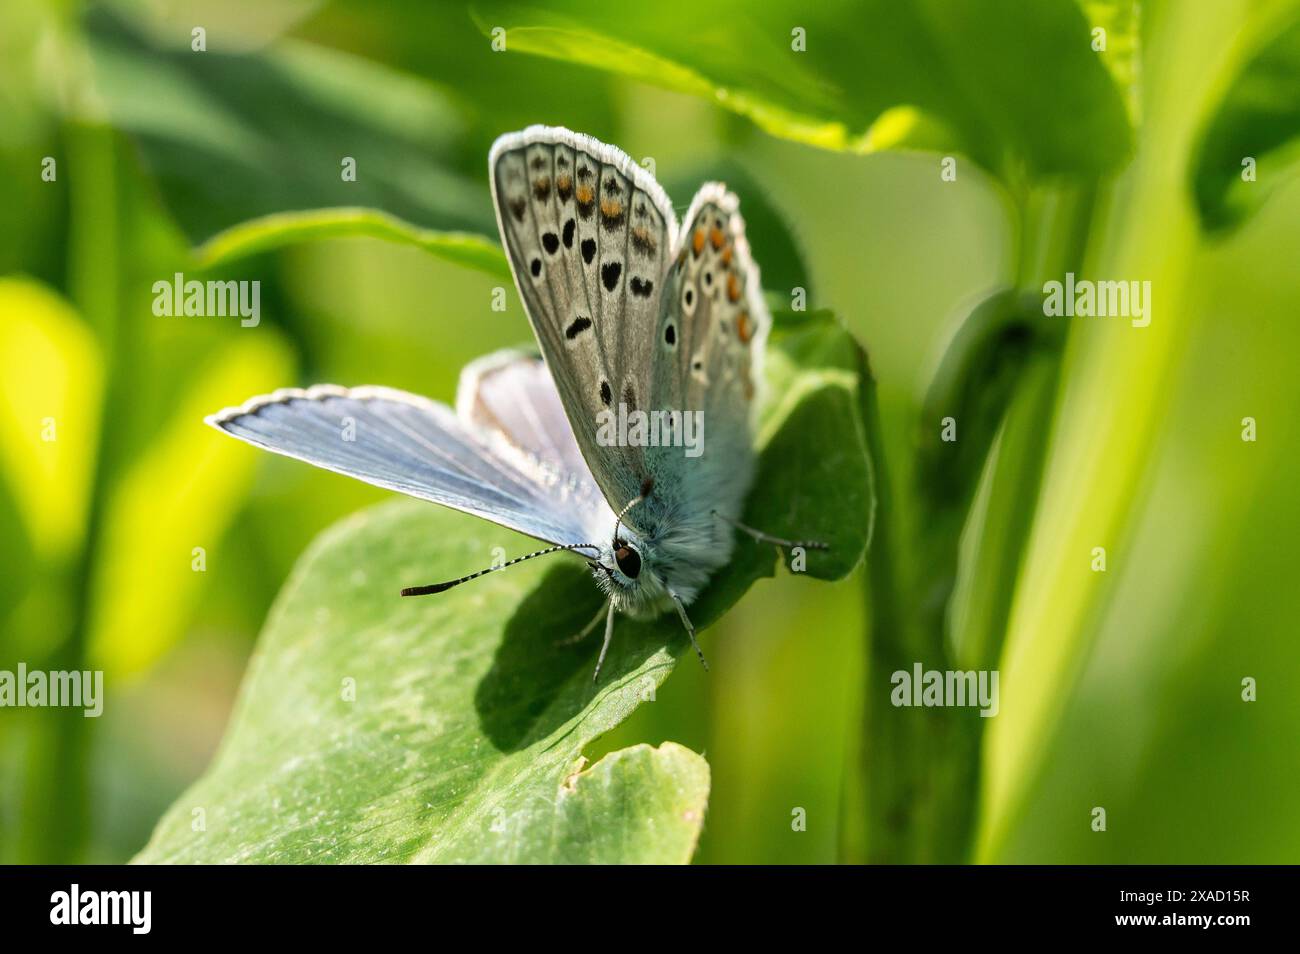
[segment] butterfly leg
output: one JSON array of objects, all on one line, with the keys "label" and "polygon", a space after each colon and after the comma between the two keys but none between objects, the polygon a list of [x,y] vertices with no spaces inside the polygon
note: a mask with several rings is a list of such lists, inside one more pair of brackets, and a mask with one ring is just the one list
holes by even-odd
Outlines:
[{"label": "butterfly leg", "polygon": [[680,618],[688,634],[691,643],[702,665],[707,673],[709,667],[697,641],[694,627],[686,613],[684,605],[678,595],[671,590],[667,590],[676,607]]},{"label": "butterfly leg", "polygon": [[768,543],[787,548],[801,547],[808,549],[829,550],[829,545],[825,543],[816,541],[794,541],[781,538],[762,532],[713,510],[713,515],[726,521],[747,534],[760,543]]},{"label": "butterfly leg", "polygon": [[605,614],[606,610],[606,606],[602,604],[593,617],[583,628],[580,632],[572,636],[557,641],[555,645],[559,647],[571,646],[581,642],[587,638],[595,628]]},{"label": "butterfly leg", "polygon": [[602,645],[593,677],[593,683],[597,681],[607,653],[610,644],[614,626],[615,610],[612,600],[608,607],[604,640]]}]

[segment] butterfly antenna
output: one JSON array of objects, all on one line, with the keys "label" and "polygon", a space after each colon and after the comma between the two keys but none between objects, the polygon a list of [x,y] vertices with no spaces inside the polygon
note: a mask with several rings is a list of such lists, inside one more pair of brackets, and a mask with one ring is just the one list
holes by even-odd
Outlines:
[{"label": "butterfly antenna", "polygon": [[460,578],[446,582],[402,588],[400,595],[404,597],[426,595],[439,593],[489,573],[497,571],[534,558],[563,550],[592,549],[600,552],[600,547],[594,544],[581,543],[577,544],[551,546],[514,559],[497,566],[492,566]]},{"label": "butterfly antenna", "polygon": [[642,481],[639,495],[631,500],[621,509],[616,518],[616,526],[614,536],[617,541],[620,537],[619,531],[623,517],[635,506],[643,502],[648,498],[654,487],[654,478],[648,477]]}]

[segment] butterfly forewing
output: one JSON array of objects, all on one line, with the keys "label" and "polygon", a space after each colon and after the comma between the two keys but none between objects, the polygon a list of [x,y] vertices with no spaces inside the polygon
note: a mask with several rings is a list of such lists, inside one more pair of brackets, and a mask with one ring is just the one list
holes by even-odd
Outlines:
[{"label": "butterfly forewing", "polygon": [[616,509],[636,495],[648,474],[644,447],[599,440],[600,412],[650,408],[654,399],[654,349],[669,253],[675,239],[676,221],[666,197],[651,177],[617,149],[563,129],[535,127],[500,138],[492,151],[489,165],[503,242],[530,319],[583,454],[610,505]]},{"label": "butterfly forewing", "polygon": [[568,473],[558,462],[544,461],[478,422],[464,420],[444,405],[394,389],[370,387],[348,389],[323,384],[306,390],[289,389],[253,399],[241,407],[224,410],[207,418],[209,424],[250,444],[382,487],[448,506],[552,543],[586,542],[609,529],[610,510],[584,474]]}]

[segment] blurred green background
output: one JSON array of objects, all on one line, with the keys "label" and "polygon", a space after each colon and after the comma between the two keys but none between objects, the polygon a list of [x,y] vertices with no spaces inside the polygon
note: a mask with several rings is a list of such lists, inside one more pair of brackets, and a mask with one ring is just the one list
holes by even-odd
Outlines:
[{"label": "blurred green background", "polygon": [[[978,779],[938,774],[915,797],[971,806],[971,859],[996,862],[1293,862],[1300,859],[1300,650],[1294,542],[1299,532],[1300,189],[1291,170],[1296,116],[1246,94],[1247,131],[1278,158],[1260,166],[1259,207],[1225,227],[1198,204],[1194,184],[1211,118],[1256,50],[1278,36],[1274,72],[1295,64],[1293,3],[1149,3],[1105,64],[1132,138],[1113,137],[1065,99],[1019,103],[1044,125],[1020,126],[1011,100],[1039,94],[1039,80],[1017,69],[932,72],[942,43],[889,59],[869,54],[880,4],[831,3],[809,14],[774,4],[722,5],[730,27],[698,26],[695,6],[676,3],[632,16],[656,60],[615,68],[491,44],[493,5],[242,0],[223,3],[6,4],[0,24],[0,668],[103,668],[109,693],[102,719],[45,710],[0,710],[0,862],[126,861],[143,845],[160,814],[211,760],[266,610],[304,547],[322,528],[387,494],[238,444],[201,425],[202,415],[280,386],[379,383],[451,401],[459,368],[482,352],[531,339],[514,287],[501,314],[488,307],[500,277],[404,244],[353,235],[290,243],[201,270],[190,249],[241,221],[283,211],[368,205],[422,227],[495,236],[485,157],[495,136],[534,122],[568,125],[650,159],[680,210],[704,177],[724,177],[740,194],[769,291],[806,287],[810,307],[833,308],[868,350],[878,382],[894,548],[870,556],[891,561],[906,605],[927,591],[927,488],[915,460],[940,424],[922,406],[940,355],[974,301],[1025,276],[1028,192],[1072,173],[1070,157],[1095,146],[1098,190],[1083,252],[1089,275],[1153,281],[1153,324],[1074,319],[1044,401],[1042,492],[1013,502],[1029,536],[1008,567],[987,563],[992,472],[986,470],[962,539],[945,636],[959,659],[989,577],[1010,596],[997,639],[1002,711],[984,728]],[[874,604],[862,571],[834,586],[782,576],[762,583],[704,639],[713,672],[686,663],[607,743],[674,740],[706,755],[714,776],[699,862],[830,862],[850,858],[866,697],[889,692],[888,674],[867,667]],[[1019,49],[1029,35],[999,27],[1059,13],[1088,57],[1088,24],[1115,21],[1127,4],[918,3],[919,21],[951,25],[968,49]],[[176,273],[262,281],[262,321],[154,317],[152,284]],[[909,116],[896,111],[861,137],[889,100],[935,108],[898,145],[963,144],[955,182],[940,179],[943,150],[876,151]],[[730,100],[697,76],[672,73],[673,61],[734,82]],[[788,61],[792,25],[808,23],[807,60]],[[1093,806],[1107,808],[1108,831],[1091,830]],[[1258,701],[1241,701],[1242,678],[1258,680]],[[1094,546],[1107,548],[1107,572],[1091,571]],[[357,182],[339,177],[346,156],[357,160]],[[1258,441],[1240,439],[1246,416],[1257,420]],[[807,831],[791,830],[793,809],[806,809]],[[192,50],[193,27],[206,29],[206,51]]]}]

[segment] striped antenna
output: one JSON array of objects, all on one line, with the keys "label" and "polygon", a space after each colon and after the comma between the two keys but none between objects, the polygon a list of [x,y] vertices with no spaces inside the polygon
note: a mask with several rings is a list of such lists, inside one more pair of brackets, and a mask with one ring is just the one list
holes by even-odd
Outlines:
[{"label": "striped antenna", "polygon": [[511,560],[499,566],[492,566],[455,580],[439,583],[402,588],[400,595],[404,597],[436,594],[489,573],[506,568],[533,558],[563,550],[573,550],[587,548],[600,552],[600,546],[587,543],[551,546]]}]

